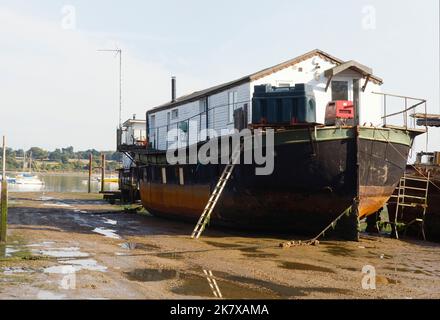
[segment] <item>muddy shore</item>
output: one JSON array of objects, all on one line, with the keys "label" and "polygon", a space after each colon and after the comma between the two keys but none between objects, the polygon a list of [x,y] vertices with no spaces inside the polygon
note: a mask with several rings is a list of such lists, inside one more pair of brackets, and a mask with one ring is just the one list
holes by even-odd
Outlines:
[{"label": "muddy shore", "polygon": [[[282,249],[278,244],[294,237],[241,233],[208,229],[200,240],[189,239],[193,225],[153,217],[144,211],[136,212],[120,206],[112,206],[102,201],[100,195],[77,193],[10,193],[8,243],[0,246],[0,299],[164,299],[189,298],[304,298],[440,298],[440,245],[416,240],[395,240],[385,237],[363,235],[360,242],[345,242],[334,240],[322,240],[318,246],[300,246]],[[374,267],[376,274],[376,289],[362,289],[363,268],[368,265]]]}]

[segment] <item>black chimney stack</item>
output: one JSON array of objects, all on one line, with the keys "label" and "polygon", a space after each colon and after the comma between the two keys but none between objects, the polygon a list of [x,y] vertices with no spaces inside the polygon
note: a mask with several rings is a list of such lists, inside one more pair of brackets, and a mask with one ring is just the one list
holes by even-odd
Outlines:
[{"label": "black chimney stack", "polygon": [[176,77],[174,76],[172,76],[171,81],[171,102],[175,102],[176,100]]}]

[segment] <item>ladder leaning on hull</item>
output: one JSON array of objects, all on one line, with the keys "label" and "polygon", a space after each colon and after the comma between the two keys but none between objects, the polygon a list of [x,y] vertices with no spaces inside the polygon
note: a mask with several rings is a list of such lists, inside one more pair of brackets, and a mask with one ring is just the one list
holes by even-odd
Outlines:
[{"label": "ladder leaning on hull", "polygon": [[211,215],[214,209],[217,204],[224,189],[231,176],[237,162],[240,158],[240,155],[243,148],[244,144],[238,143],[236,147],[233,151],[229,162],[224,169],[201,215],[192,233],[191,238],[194,238],[198,239],[204,230],[209,221]]},{"label": "ladder leaning on hull", "polygon": [[[398,217],[403,218],[405,208],[417,208],[421,209],[421,215],[419,215],[409,222],[405,223],[405,231],[411,224],[420,223],[421,227],[421,232],[424,240],[426,240],[425,231],[425,220],[426,210],[428,206],[427,200],[428,196],[428,190],[430,182],[430,173],[429,171],[427,177],[404,175],[400,180],[399,185],[397,188],[397,195],[392,195],[392,198],[396,198],[396,207],[394,221],[389,223],[393,225],[394,235],[399,240],[399,236],[397,226],[401,220]],[[407,184],[408,181],[413,183],[410,185]],[[419,184],[417,187],[413,184]]]}]

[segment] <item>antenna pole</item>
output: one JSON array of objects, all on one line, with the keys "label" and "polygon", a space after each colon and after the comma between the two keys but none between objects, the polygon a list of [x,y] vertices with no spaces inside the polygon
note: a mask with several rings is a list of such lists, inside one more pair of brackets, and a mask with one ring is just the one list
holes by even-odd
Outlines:
[{"label": "antenna pole", "polygon": [[115,52],[118,56],[119,54],[119,126],[117,127],[121,128],[122,126],[122,49],[102,49],[96,51],[107,52]]}]

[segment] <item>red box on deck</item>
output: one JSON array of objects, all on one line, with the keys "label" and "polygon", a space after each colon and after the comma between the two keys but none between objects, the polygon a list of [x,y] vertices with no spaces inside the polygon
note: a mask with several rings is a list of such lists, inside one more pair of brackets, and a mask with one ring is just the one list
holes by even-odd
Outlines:
[{"label": "red box on deck", "polygon": [[336,119],[354,119],[354,106],[352,101],[340,100],[336,100],[338,101],[332,101],[327,104],[325,117],[325,121],[326,125],[332,125],[335,123]]}]

